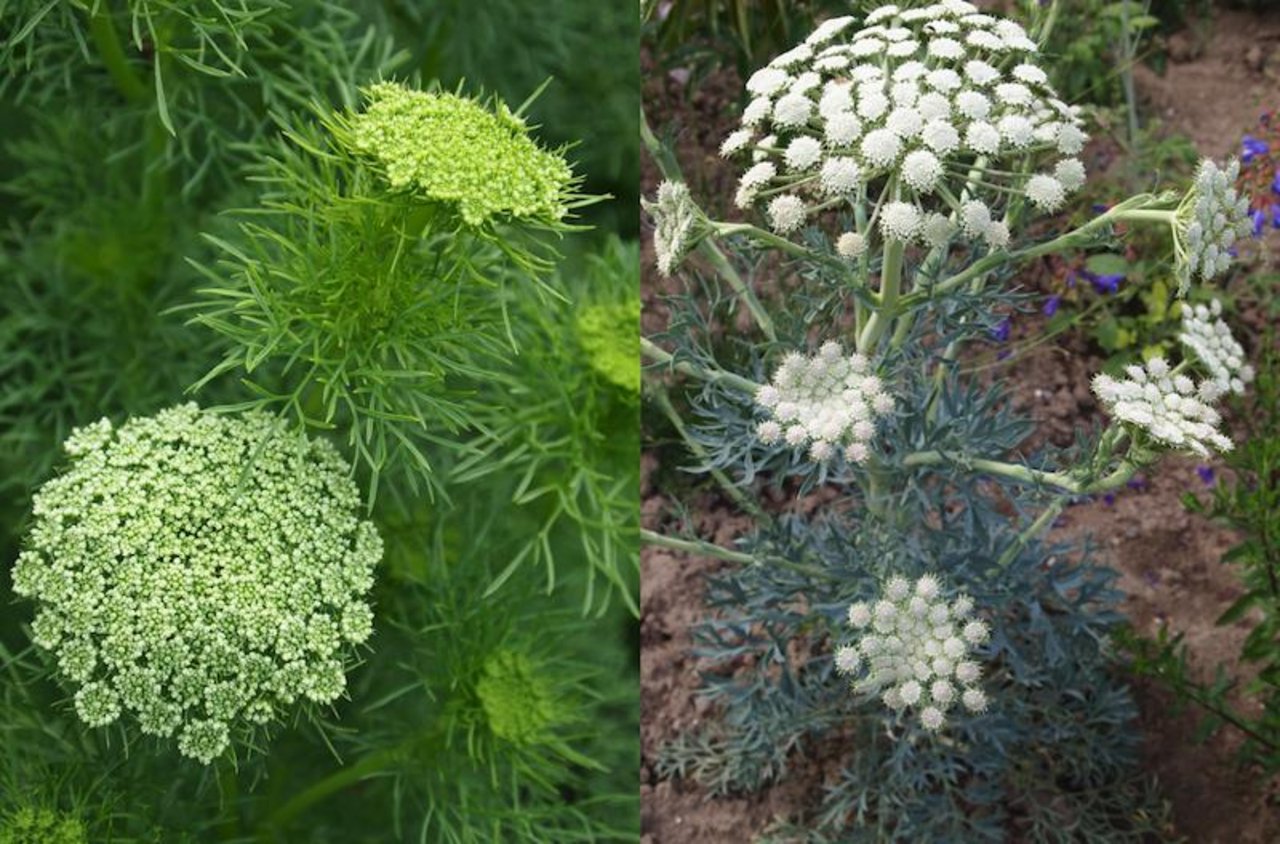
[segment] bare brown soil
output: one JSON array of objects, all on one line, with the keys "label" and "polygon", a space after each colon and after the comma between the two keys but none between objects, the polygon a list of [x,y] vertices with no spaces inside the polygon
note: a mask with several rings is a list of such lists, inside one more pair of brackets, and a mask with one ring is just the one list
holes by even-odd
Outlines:
[{"label": "bare brown soil", "polygon": [[[713,799],[696,782],[659,780],[653,767],[660,747],[676,735],[716,716],[699,696],[699,661],[691,655],[690,629],[706,614],[701,598],[705,573],[730,564],[649,547],[642,554],[642,826],[645,844],[752,841],[776,819],[797,816],[835,768],[822,760],[798,760],[789,779],[759,794]],[[1235,571],[1219,561],[1236,537],[1184,509],[1180,499],[1185,492],[1206,493],[1194,460],[1166,457],[1139,487],[1068,509],[1051,534],[1060,541],[1092,538],[1101,559],[1120,573],[1126,613],[1139,634],[1154,636],[1161,627],[1186,634],[1193,674],[1206,680],[1223,664],[1234,673],[1248,621],[1221,628],[1213,622],[1242,591]],[[1202,154],[1220,156],[1234,151],[1263,108],[1280,104],[1280,12],[1262,16],[1219,10],[1211,24],[1177,36],[1169,45],[1173,60],[1162,78],[1142,67],[1136,77],[1149,113],[1161,115],[1168,130],[1189,136]],[[1197,713],[1174,711],[1168,693],[1146,682],[1134,686],[1140,707],[1146,771],[1156,775],[1173,810],[1177,831],[1192,844],[1267,844],[1280,838],[1280,778],[1266,778],[1234,761],[1240,737],[1225,729],[1204,744],[1191,742]],[[700,197],[730,197],[734,173],[715,153],[730,125],[741,80],[730,70],[689,82],[682,74],[662,74],[646,55],[645,107],[656,128],[677,129],[674,148],[694,193]],[[1078,426],[1092,424],[1098,412],[1086,384],[1102,360],[1085,338],[1066,336],[1061,342],[1040,347],[994,372],[1013,389],[1015,405],[1038,420],[1037,434],[1025,447],[1070,443]],[[720,498],[708,494],[692,505],[698,535],[726,546],[750,523]],[[673,475],[654,448],[644,457],[643,525],[660,531],[673,511],[657,479]],[[659,298],[670,283],[646,268],[644,331],[659,331],[667,319]],[[1036,335],[1044,319],[1026,315],[1015,320],[1015,337]],[[645,161],[645,193],[651,194],[659,178],[655,166]],[[1261,317],[1245,314],[1255,330]]]}]

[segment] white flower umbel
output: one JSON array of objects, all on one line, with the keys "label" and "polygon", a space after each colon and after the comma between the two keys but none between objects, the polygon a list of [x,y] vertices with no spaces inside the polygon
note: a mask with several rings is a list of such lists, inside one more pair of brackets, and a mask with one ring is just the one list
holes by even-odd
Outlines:
[{"label": "white flower umbel", "polygon": [[933,575],[924,575],[913,583],[898,575],[885,582],[881,598],[873,603],[857,603],[848,608],[848,623],[859,632],[857,642],[839,647],[835,655],[836,671],[850,678],[854,692],[878,697],[891,710],[915,709],[922,725],[931,732],[943,728],[947,712],[958,702],[973,713],[986,709],[987,698],[980,688],[981,668],[973,658],[973,650],[986,642],[991,632],[985,622],[972,618],[973,600],[962,594],[951,602],[942,596],[941,582]]},{"label": "white flower umbel", "polygon": [[867,360],[859,354],[845,355],[839,343],[829,341],[811,358],[795,352],[787,356],[774,374],[772,381],[758,389],[756,400],[770,417],[759,425],[756,433],[765,443],[784,441],[793,446],[809,446],[811,458],[823,462],[841,452],[852,462],[861,463],[869,456],[869,444],[875,433],[877,421],[893,411],[894,401],[876,375],[870,372]]},{"label": "white flower umbel", "polygon": [[1194,277],[1208,281],[1225,273],[1232,262],[1232,249],[1236,241],[1249,235],[1253,228],[1248,213],[1248,198],[1239,194],[1235,186],[1240,167],[1239,160],[1232,159],[1225,170],[1209,159],[1201,163],[1193,186],[1177,209],[1174,228],[1175,246],[1180,282],[1180,295],[1185,293]]},{"label": "white flower umbel", "polygon": [[[1031,209],[1051,213],[1084,183],[1083,167],[1076,157],[1086,139],[1075,110],[1058,99],[1044,72],[1035,64],[1036,45],[1017,23],[982,13],[966,2],[942,2],[917,8],[879,7],[858,30],[852,17],[835,18],[821,25],[806,41],[753,74],[746,86],[753,98],[740,127],[723,143],[722,154],[747,156],[758,165],[743,176],[737,198],[743,207],[784,190],[790,198],[783,228],[771,213],[774,230],[784,234],[798,229],[795,212],[810,218],[843,201],[875,203],[874,192],[892,181],[899,188],[888,200],[911,205],[914,215],[900,211],[867,235],[924,242],[939,229],[910,224],[939,213],[961,224],[960,201],[983,206],[983,226],[971,211],[960,230],[992,248],[1003,248],[1010,238],[1004,216],[1010,197],[1021,198]],[[759,162],[773,164],[764,178]],[[839,169],[825,166],[838,159]]]},{"label": "white flower umbel", "polygon": [[655,202],[645,201],[644,206],[653,220],[655,228],[653,239],[658,269],[665,275],[671,275],[703,236],[701,223],[702,215],[684,183],[665,181],[660,184]]},{"label": "white flower umbel", "polygon": [[1192,351],[1197,361],[1207,369],[1212,380],[1224,392],[1243,393],[1246,385],[1252,381],[1255,375],[1253,367],[1245,362],[1245,352],[1240,343],[1234,338],[1228,325],[1220,318],[1222,307],[1219,300],[1214,299],[1209,306],[1198,304],[1193,307],[1188,304],[1183,305],[1183,329],[1178,339]]},{"label": "white flower umbel", "polygon": [[37,602],[32,640],[56,659],[58,675],[74,689],[75,708],[82,721],[96,728],[126,717],[148,736],[175,736],[179,752],[207,764],[226,750],[233,737],[286,715],[299,699],[328,705],[344,694],[346,667],[372,632],[373,615],[366,598],[383,546],[373,523],[360,519],[360,498],[346,462],[329,443],[282,430],[270,414],[217,415],[190,404],[132,419],[116,430],[107,419],[76,430],[64,444],[71,465],[35,493],[30,539],[13,568],[14,591]]},{"label": "white flower umbel", "polygon": [[1223,392],[1213,380],[1196,385],[1188,376],[1172,373],[1167,362],[1155,357],[1143,366],[1131,365],[1125,368],[1126,377],[1118,380],[1102,373],[1094,377],[1093,389],[1108,413],[1121,422],[1145,432],[1154,440],[1174,450],[1191,452],[1206,457],[1211,451],[1225,452],[1233,448],[1231,441],[1216,429],[1221,417],[1211,405]]}]

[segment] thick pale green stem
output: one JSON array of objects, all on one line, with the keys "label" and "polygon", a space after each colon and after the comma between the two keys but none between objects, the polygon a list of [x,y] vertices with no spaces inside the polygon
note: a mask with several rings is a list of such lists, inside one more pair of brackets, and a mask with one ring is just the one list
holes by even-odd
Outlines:
[{"label": "thick pale green stem", "polygon": [[711,543],[698,540],[689,540],[666,536],[646,529],[641,529],[641,540],[646,543],[703,556],[709,556],[728,561],[746,564],[753,564],[757,562],[752,555],[740,552],[733,551]]},{"label": "thick pale green stem", "polygon": [[909,467],[955,464],[983,473],[1004,477],[1040,486],[1053,486],[1076,495],[1102,492],[1117,488],[1131,479],[1138,467],[1124,460],[1112,473],[1092,481],[1067,472],[1047,472],[1016,464],[980,458],[971,458],[961,455],[934,450],[909,454],[903,460],[903,465]]},{"label": "thick pale green stem", "polygon": [[148,87],[129,64],[112,19],[112,9],[108,0],[99,0],[90,15],[89,25],[91,36],[97,48],[104,65],[116,86],[128,101],[138,103],[144,102],[150,94]]},{"label": "thick pale green stem", "polygon": [[1005,550],[997,561],[997,565],[1002,568],[1006,567],[1011,564],[1035,536],[1050,526],[1066,506],[1069,495],[1060,495],[1052,501],[1049,505],[1027,528],[1020,532],[1011,545]]},{"label": "thick pale green stem", "polygon": [[690,362],[684,361],[676,362],[674,356],[662,349],[651,341],[641,337],[641,350],[642,356],[656,363],[665,364],[676,371],[710,383],[722,383],[754,396],[759,389],[760,385],[743,377],[721,370],[698,366]]},{"label": "thick pale green stem", "polygon": [[857,347],[858,351],[869,356],[874,354],[876,347],[892,323],[897,311],[901,289],[903,267],[905,251],[905,243],[895,240],[888,243],[885,250],[881,273],[880,296],[879,307],[870,317],[858,338]]}]

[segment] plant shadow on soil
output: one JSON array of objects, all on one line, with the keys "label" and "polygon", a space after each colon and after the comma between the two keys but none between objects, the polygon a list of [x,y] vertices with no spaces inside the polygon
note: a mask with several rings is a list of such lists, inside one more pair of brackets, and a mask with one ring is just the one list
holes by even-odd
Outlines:
[{"label": "plant shadow on soil", "polygon": [[[775,817],[794,817],[839,769],[839,757],[796,759],[787,779],[757,794],[712,798],[695,782],[659,779],[654,764],[662,744],[716,716],[698,690],[700,665],[692,653],[691,629],[705,616],[702,595],[705,575],[729,564],[650,546],[642,554],[641,676],[642,680],[642,827],[644,844],[749,841],[766,830]],[[1247,682],[1237,659],[1249,619],[1221,628],[1214,621],[1243,592],[1236,569],[1219,562],[1236,535],[1184,509],[1181,495],[1206,490],[1193,459],[1166,456],[1139,487],[1069,508],[1055,525],[1050,538],[1063,543],[1091,538],[1101,559],[1119,572],[1125,612],[1137,633],[1153,637],[1162,626],[1185,634],[1193,677],[1208,680],[1221,664]],[[1216,10],[1212,24],[1175,38],[1164,77],[1142,69],[1135,75],[1146,110],[1166,120],[1166,130],[1190,136],[1201,154],[1219,157],[1235,152],[1241,138],[1280,89],[1280,15]],[[1147,681],[1133,686],[1140,707],[1144,770],[1157,776],[1172,807],[1177,832],[1193,844],[1266,844],[1280,826],[1280,780],[1236,763],[1240,737],[1227,728],[1201,744],[1191,740],[1199,717],[1192,709],[1178,711],[1169,692]],[[660,68],[651,54],[643,53],[644,103],[653,128],[672,131],[677,157],[696,197],[732,197],[736,174],[717,155],[718,144],[732,127],[742,82],[731,68],[691,80],[687,73]],[[1067,335],[1062,343],[1041,345],[994,371],[1010,388],[1015,406],[1037,420],[1034,446],[1046,442],[1069,444],[1077,427],[1095,424],[1100,417],[1086,385],[1105,357],[1083,337]],[[654,531],[669,527],[674,501],[663,492],[682,457],[654,446],[643,457],[642,525]],[[751,521],[712,491],[696,494],[688,511],[695,534],[726,547]],[[646,335],[662,329],[668,318],[660,297],[677,283],[656,275],[648,230],[645,240],[642,326]],[[1037,336],[1046,319],[1037,314],[1017,317],[1013,339]],[[643,193],[652,195],[661,176],[647,159],[642,172]],[[1244,312],[1245,334],[1256,337],[1265,316]],[[1280,233],[1272,233],[1265,247],[1273,263],[1280,255]],[[820,498],[785,503],[801,510],[819,505]],[[1048,278],[1022,278],[1028,289],[1042,288]],[[713,214],[734,217],[733,209],[712,208]]]}]

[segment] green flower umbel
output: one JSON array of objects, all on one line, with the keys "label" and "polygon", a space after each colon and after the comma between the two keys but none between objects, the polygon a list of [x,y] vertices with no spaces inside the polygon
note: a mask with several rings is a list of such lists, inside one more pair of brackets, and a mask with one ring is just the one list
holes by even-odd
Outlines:
[{"label": "green flower umbel", "polygon": [[87,844],[87,833],[84,826],[79,820],[46,808],[27,805],[10,812],[0,820],[0,844]]},{"label": "green flower umbel", "polygon": [[32,640],[55,657],[59,676],[74,690],[75,709],[84,723],[96,727],[131,717],[145,735],[176,736],[179,752],[207,764],[226,750],[234,736],[271,721],[299,699],[325,705],[341,696],[352,649],[371,635],[372,613],[366,599],[383,546],[373,524],[358,518],[359,496],[343,458],[327,443],[284,432],[270,414],[214,415],[189,404],[131,420],[116,430],[107,419],[76,430],[64,445],[71,466],[35,494],[32,533],[12,572],[14,591],[38,602]]},{"label": "green flower umbel", "polygon": [[531,660],[522,653],[506,650],[500,650],[491,655],[484,664],[483,675],[477,683],[476,689],[492,731],[497,736],[519,745],[535,743],[559,720],[556,703],[549,684],[540,676]]},{"label": "green flower umbel", "polygon": [[559,222],[566,214],[576,179],[569,165],[560,154],[542,149],[531,139],[525,122],[499,102],[495,113],[477,101],[451,94],[413,90],[395,83],[378,83],[365,89],[366,109],[349,117],[350,143],[358,153],[372,157],[380,166],[392,188],[409,189],[429,200],[454,204],[467,224],[477,227],[499,216],[546,223]]},{"label": "green flower umbel", "polygon": [[577,315],[576,326],[579,341],[593,369],[603,377],[630,393],[638,394],[640,389],[639,343],[638,332],[641,304],[639,298],[624,302],[591,305],[585,308]]}]

